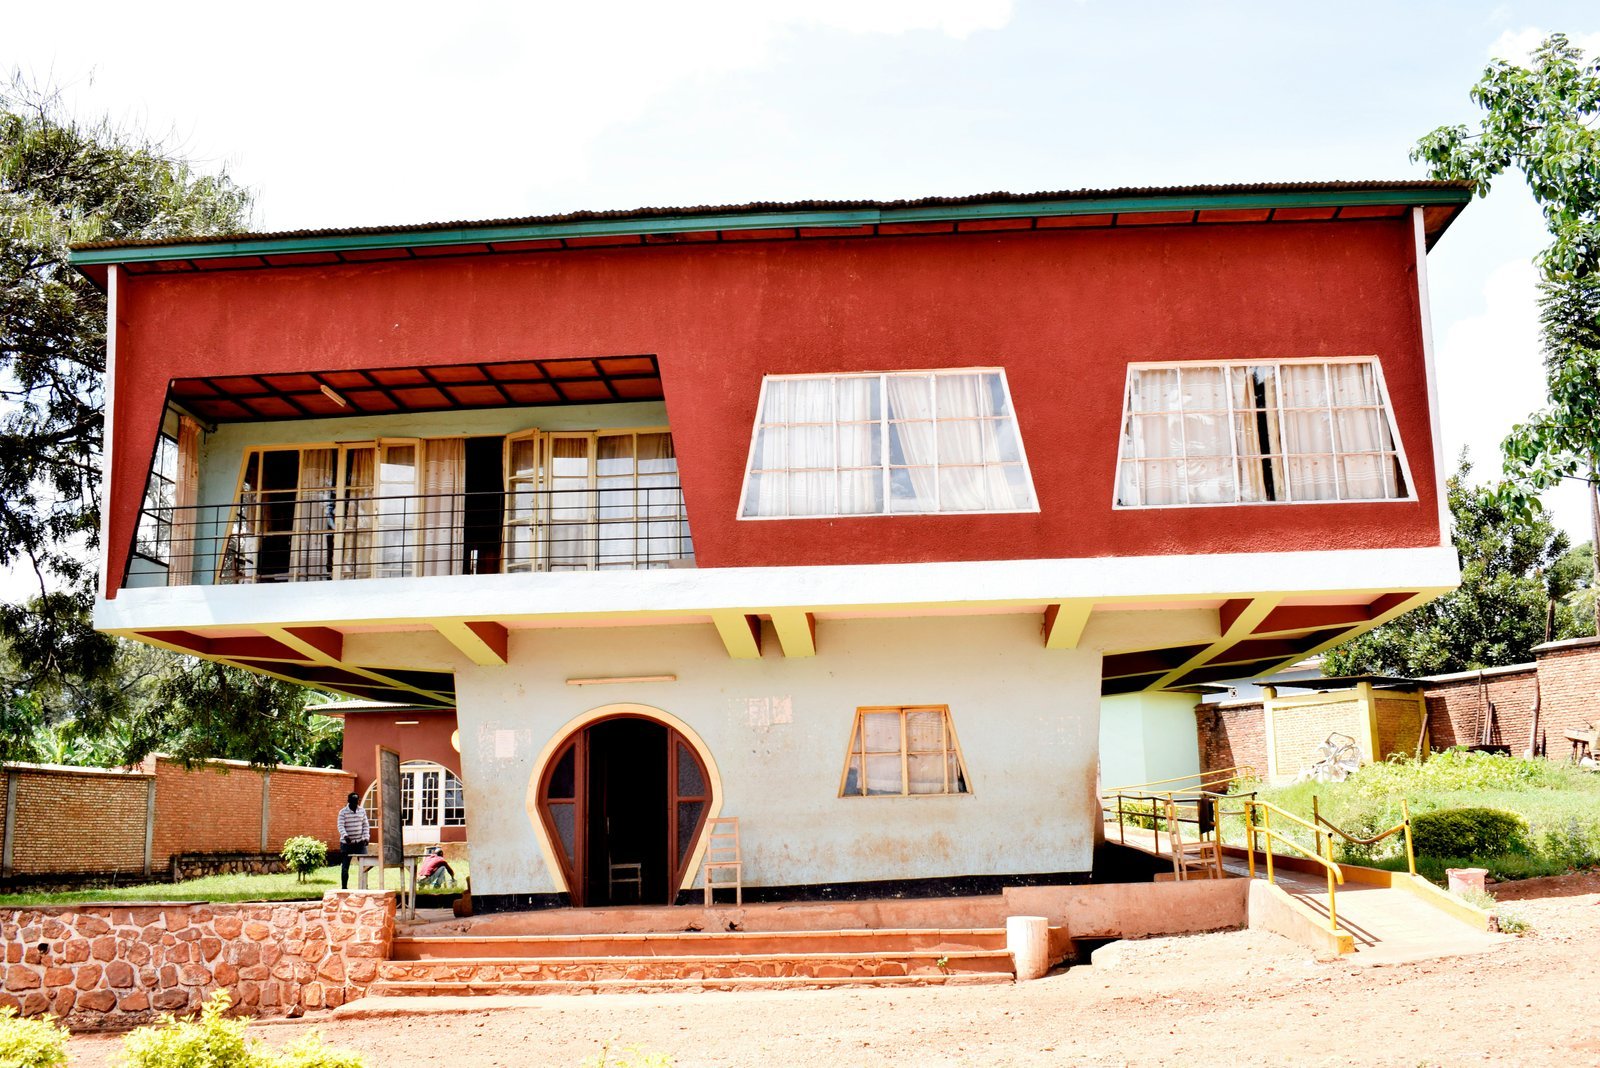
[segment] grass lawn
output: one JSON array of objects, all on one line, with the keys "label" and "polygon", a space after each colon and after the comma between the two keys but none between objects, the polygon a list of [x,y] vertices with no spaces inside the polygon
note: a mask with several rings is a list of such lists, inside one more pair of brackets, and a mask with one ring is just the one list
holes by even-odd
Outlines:
[{"label": "grass lawn", "polygon": [[[0,907],[30,906],[101,902],[169,902],[186,901],[227,902],[317,900],[327,890],[339,888],[339,867],[332,865],[318,870],[301,883],[293,873],[258,875],[237,874],[212,876],[180,882],[145,883],[77,891],[0,894]],[[457,875],[457,884],[453,889],[447,886],[443,892],[450,893],[464,888],[468,864],[463,860],[450,863]],[[386,888],[395,889],[400,885],[400,868],[387,868],[385,875]],[[375,871],[369,877],[369,887],[376,888],[377,879]],[[355,883],[355,874],[352,870],[350,882]]]},{"label": "grass lawn", "polygon": [[[1555,874],[1600,865],[1600,773],[1554,762],[1453,751],[1433,755],[1425,762],[1395,761],[1367,765],[1342,783],[1300,783],[1276,788],[1244,783],[1234,791],[1255,789],[1261,799],[1309,820],[1314,796],[1325,819],[1356,836],[1369,837],[1400,822],[1402,798],[1413,816],[1444,809],[1481,806],[1519,814],[1528,824],[1527,844],[1519,850],[1486,857],[1418,857],[1418,873],[1442,882],[1444,867],[1480,866],[1489,868],[1497,879],[1513,879]],[[1346,846],[1339,859],[1399,870],[1405,867],[1403,838],[1397,836],[1368,851]],[[1225,818],[1222,832],[1228,841],[1242,844],[1245,836],[1241,817]],[[1311,846],[1311,835],[1298,827],[1273,829]]]}]

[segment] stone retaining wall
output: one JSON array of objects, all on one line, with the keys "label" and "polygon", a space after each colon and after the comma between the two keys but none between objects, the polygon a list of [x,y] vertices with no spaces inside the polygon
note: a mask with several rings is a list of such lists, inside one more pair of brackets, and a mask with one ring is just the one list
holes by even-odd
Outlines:
[{"label": "stone retaining wall", "polygon": [[181,882],[197,878],[227,874],[273,874],[286,873],[289,869],[281,854],[269,853],[235,852],[230,853],[175,855],[171,858],[171,878],[173,882]]},{"label": "stone retaining wall", "polygon": [[79,1029],[118,1028],[150,1021],[161,1012],[193,1012],[211,992],[226,988],[243,1011],[258,1015],[281,1015],[293,1008],[334,1007],[364,995],[392,944],[397,895],[388,892],[328,891],[320,902],[216,904],[100,904],[31,908],[0,908],[0,1006],[12,1005],[25,1015],[52,1014]]}]

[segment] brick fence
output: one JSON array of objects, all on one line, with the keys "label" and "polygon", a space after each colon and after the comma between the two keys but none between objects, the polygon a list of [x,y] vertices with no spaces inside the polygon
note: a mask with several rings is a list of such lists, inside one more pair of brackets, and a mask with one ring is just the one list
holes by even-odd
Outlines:
[{"label": "brick fence", "polygon": [[294,835],[311,835],[335,845],[334,816],[352,787],[353,775],[339,770],[282,766],[268,770],[233,761],[214,761],[188,770],[173,760],[157,757],[129,769],[102,769],[22,764],[3,766],[4,824],[0,839],[0,877],[15,881],[76,875],[170,875],[176,858],[197,854],[275,853]]},{"label": "brick fence", "polygon": [[0,1006],[11,1006],[25,1015],[52,1014],[76,1029],[122,1028],[152,1020],[161,1013],[194,1011],[212,991],[228,990],[236,1006],[254,1015],[281,1015],[293,1009],[333,1007],[363,996],[392,948],[397,897],[392,892],[328,891],[320,902],[136,905],[101,904],[0,910]]},{"label": "brick fence", "polygon": [[[1479,744],[1487,722],[1490,744],[1506,746],[1514,755],[1527,755],[1531,743],[1549,759],[1566,760],[1572,751],[1566,733],[1587,731],[1600,724],[1600,638],[1589,637],[1536,646],[1535,662],[1417,679],[1427,702],[1430,743],[1434,749]],[[1201,766],[1207,771],[1243,764],[1267,767],[1264,705],[1258,700],[1198,704],[1196,710]],[[1536,703],[1539,709],[1539,736],[1533,736],[1533,714]]]}]

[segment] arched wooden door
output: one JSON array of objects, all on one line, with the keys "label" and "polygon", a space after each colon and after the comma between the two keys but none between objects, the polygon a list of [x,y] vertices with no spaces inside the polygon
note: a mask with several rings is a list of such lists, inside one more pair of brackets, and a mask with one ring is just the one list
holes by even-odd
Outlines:
[{"label": "arched wooden door", "polygon": [[[664,819],[654,822],[645,842],[632,841],[633,851],[621,853],[621,859],[638,860],[660,873],[653,895],[641,889],[635,899],[642,903],[671,904],[682,882],[707,816],[711,798],[709,776],[695,748],[673,727],[644,716],[619,716],[593,722],[578,730],[556,749],[541,778],[538,810],[563,869],[572,905],[613,904],[608,868],[620,857],[612,853],[615,826],[630,819],[630,810],[664,805]],[[621,755],[638,762],[640,752],[619,753],[614,725],[620,720],[642,721],[664,733],[663,745],[649,747],[649,768],[630,767],[626,782],[614,782],[610,770]],[[651,797],[630,789],[644,781]]]}]

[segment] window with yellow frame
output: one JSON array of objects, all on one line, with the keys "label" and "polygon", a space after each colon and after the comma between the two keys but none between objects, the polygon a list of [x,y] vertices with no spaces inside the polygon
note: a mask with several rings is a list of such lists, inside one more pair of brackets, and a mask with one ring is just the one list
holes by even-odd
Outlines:
[{"label": "window with yellow frame", "polygon": [[858,707],[840,788],[840,797],[950,795],[971,793],[970,786],[948,706],[914,706]]}]

